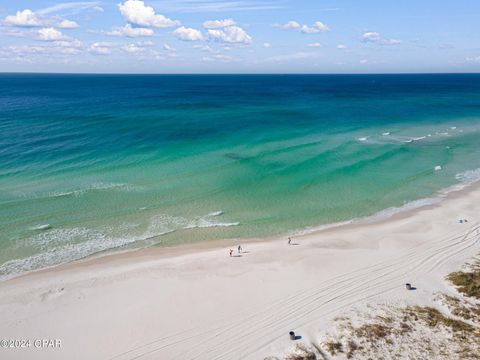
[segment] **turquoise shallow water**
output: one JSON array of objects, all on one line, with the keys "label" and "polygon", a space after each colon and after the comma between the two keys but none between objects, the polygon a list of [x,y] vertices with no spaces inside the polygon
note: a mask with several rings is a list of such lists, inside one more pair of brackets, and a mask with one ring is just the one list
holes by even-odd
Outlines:
[{"label": "turquoise shallow water", "polygon": [[480,176],[480,75],[474,75],[224,75],[180,76],[130,75],[5,75],[0,75],[0,278],[66,262],[111,249],[175,244],[223,238],[244,238],[286,234],[321,225],[374,214],[380,210],[430,196],[441,189],[460,182],[472,182]]}]

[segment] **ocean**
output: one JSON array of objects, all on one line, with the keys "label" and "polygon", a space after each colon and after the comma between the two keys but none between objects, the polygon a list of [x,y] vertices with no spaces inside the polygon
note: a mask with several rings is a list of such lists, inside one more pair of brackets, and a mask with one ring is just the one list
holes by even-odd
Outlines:
[{"label": "ocean", "polygon": [[23,273],[113,251],[150,246],[166,246],[228,238],[236,245],[242,239],[281,236],[303,232],[325,225],[370,216],[385,210],[390,213],[426,202],[453,186],[470,184],[480,178],[480,75],[471,74],[415,75],[94,75],[0,74],[0,279],[7,279]]}]

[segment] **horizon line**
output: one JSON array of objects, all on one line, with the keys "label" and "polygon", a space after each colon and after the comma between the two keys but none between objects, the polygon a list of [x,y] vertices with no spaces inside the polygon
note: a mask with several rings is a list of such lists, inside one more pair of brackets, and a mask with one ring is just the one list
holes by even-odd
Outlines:
[{"label": "horizon line", "polygon": [[327,72],[323,73],[317,72],[313,73],[309,72],[304,73],[298,72],[253,72],[237,73],[221,72],[217,73],[213,72],[171,72],[157,73],[125,72],[44,72],[22,71],[14,71],[10,72],[0,71],[0,75],[22,75],[20,74],[31,75],[480,75],[480,72],[360,72],[351,72],[331,73]]}]

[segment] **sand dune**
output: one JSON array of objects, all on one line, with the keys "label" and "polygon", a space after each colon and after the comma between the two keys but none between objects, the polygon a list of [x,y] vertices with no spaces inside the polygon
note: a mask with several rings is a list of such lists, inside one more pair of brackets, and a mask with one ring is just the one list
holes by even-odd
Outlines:
[{"label": "sand dune", "polygon": [[[347,225],[293,238],[294,245],[287,245],[286,239],[257,242],[241,243],[246,252],[232,258],[228,257],[228,248],[236,248],[237,243],[233,241],[190,249],[149,249],[97,259],[91,259],[0,283],[0,332],[5,339],[61,339],[61,348],[0,349],[0,358],[16,359],[260,359],[270,356],[282,356],[293,345],[287,333],[292,329],[302,338],[295,342],[314,342],[331,326],[333,318],[355,308],[367,308],[373,304],[398,305],[430,305],[435,292],[441,291],[448,294],[454,291],[444,280],[445,275],[457,269],[480,250],[480,188],[470,188],[450,195],[442,202],[385,219]],[[416,291],[405,291],[405,282],[413,283]],[[459,219],[467,219],[468,223],[459,223]]]}]

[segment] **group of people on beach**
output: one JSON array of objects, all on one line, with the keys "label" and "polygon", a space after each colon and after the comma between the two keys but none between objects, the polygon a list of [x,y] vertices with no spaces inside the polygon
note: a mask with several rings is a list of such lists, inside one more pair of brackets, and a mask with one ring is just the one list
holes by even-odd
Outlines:
[{"label": "group of people on beach", "polygon": [[[238,253],[239,256],[242,253],[243,249],[241,245],[238,245],[237,249]],[[235,256],[233,255],[234,251],[235,250],[231,249],[229,251],[229,256],[231,257]],[[288,237],[288,241],[287,243],[288,245],[292,245],[292,241],[291,237]]]},{"label": "group of people on beach", "polygon": [[[237,248],[238,254],[241,254],[243,250],[240,244]],[[232,249],[230,249],[229,252],[230,257],[233,257],[233,254],[234,250]]]}]

